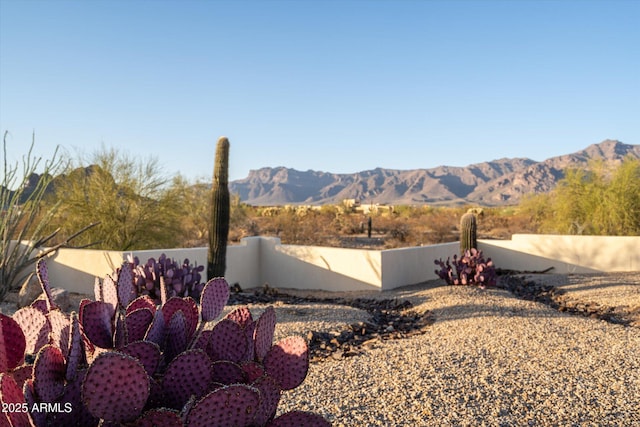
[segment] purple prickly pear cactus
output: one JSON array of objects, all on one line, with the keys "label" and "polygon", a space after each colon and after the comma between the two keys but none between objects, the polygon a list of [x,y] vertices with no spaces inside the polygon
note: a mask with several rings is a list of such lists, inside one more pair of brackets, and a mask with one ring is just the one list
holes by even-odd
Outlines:
[{"label": "purple prickly pear cactus", "polygon": [[53,345],[49,344],[41,349],[37,356],[34,364],[33,373],[34,382],[33,383],[35,394],[42,402],[53,402],[62,395],[64,390],[66,369],[64,357],[60,349]]},{"label": "purple prickly pear cactus", "polygon": [[25,351],[27,345],[24,333],[17,322],[9,316],[0,313],[0,373],[7,372],[12,369],[21,364],[24,359]]},{"label": "purple prickly pear cactus", "polygon": [[22,388],[26,381],[32,379],[33,375],[33,364],[24,364],[14,369],[11,373],[19,388]]},{"label": "purple prickly pear cactus", "polygon": [[86,362],[82,339],[82,333],[80,329],[80,324],[76,313],[72,311],[71,316],[70,332],[69,347],[67,359],[66,374],[66,380],[71,381],[75,378],[79,365]]},{"label": "purple prickly pear cactus", "polygon": [[14,313],[12,317],[20,326],[25,335],[26,343],[26,347],[25,352],[28,354],[35,354],[45,345],[49,343],[49,335],[51,330],[50,325],[45,314],[41,311],[31,306],[27,306],[20,309]]},{"label": "purple prickly pear cactus", "polygon": [[212,366],[213,368],[213,382],[227,385],[244,382],[245,377],[244,372],[240,365],[230,361],[222,360],[213,362]]},{"label": "purple prickly pear cactus", "polygon": [[248,343],[243,330],[238,324],[233,321],[227,319],[223,319],[215,325],[212,331],[207,351],[212,360],[226,360],[236,362],[242,361],[243,357],[246,353]]},{"label": "purple prickly pear cactus", "polygon": [[179,412],[171,409],[163,408],[156,408],[145,412],[143,415],[132,423],[130,427],[183,427],[184,425]]},{"label": "purple prickly pear cactus", "polygon": [[127,307],[131,301],[135,299],[137,295],[134,283],[132,265],[127,262],[124,262],[121,267],[118,273],[117,286],[118,301],[123,308]]},{"label": "purple prickly pear cactus", "polygon": [[181,311],[185,319],[186,331],[188,342],[192,338],[198,324],[198,320],[199,316],[197,304],[193,298],[189,297],[182,298],[180,297],[171,297],[162,307],[163,314],[166,322],[170,322],[174,313]]},{"label": "purple prickly pear cactus", "polygon": [[44,258],[41,258],[36,265],[36,270],[38,279],[41,286],[43,290],[47,304],[47,309],[50,310],[58,308],[53,299],[50,286],[47,266]]},{"label": "purple prickly pear cactus", "polygon": [[199,349],[185,351],[177,356],[167,367],[164,375],[163,384],[165,403],[168,408],[178,409],[182,408],[187,402],[190,396],[194,396],[198,399],[206,394],[209,390],[209,386],[213,377],[213,369],[211,360],[203,350]]},{"label": "purple prickly pear cactus", "polygon": [[251,425],[256,413],[260,400],[259,391],[252,387],[242,384],[235,384],[218,389],[210,393],[196,403],[194,407],[189,411],[186,424],[190,427],[231,426],[246,426]]},{"label": "purple prickly pear cactus", "polygon": [[265,375],[264,367],[261,364],[254,361],[245,361],[240,365],[243,371],[247,381],[247,383],[251,383],[261,377]]},{"label": "purple prickly pear cactus", "polygon": [[140,308],[126,314],[125,321],[127,342],[132,342],[144,339],[145,335],[153,320],[154,316],[153,312],[148,308]]},{"label": "purple prickly pear cactus", "polygon": [[276,323],[276,315],[273,307],[269,306],[260,317],[257,322],[254,334],[255,346],[255,358],[260,361],[265,357],[272,346]]},{"label": "purple prickly pear cactus", "polygon": [[51,328],[50,335],[50,342],[57,346],[63,353],[65,357],[69,347],[69,334],[70,324],[69,317],[64,313],[58,309],[52,310],[47,313],[47,318]]},{"label": "purple prickly pear cactus", "polygon": [[163,347],[165,335],[165,321],[164,316],[162,310],[157,310],[151,325],[148,330],[145,336],[145,341],[153,342]]},{"label": "purple prickly pear cactus", "polygon": [[30,304],[30,307],[32,307],[40,311],[44,314],[46,315],[49,311],[48,306],[46,299],[38,298]]},{"label": "purple prickly pear cactus", "polygon": [[228,282],[223,278],[215,278],[208,281],[202,290],[200,302],[201,317],[203,322],[208,322],[213,320],[219,316],[227,302],[230,294]]},{"label": "purple prickly pear cactus", "polygon": [[[33,383],[33,379],[29,379],[24,382],[22,389],[25,401],[29,407],[33,407],[34,404],[38,403],[35,393]],[[46,425],[46,412],[32,412],[31,417],[34,425],[38,427]]]},{"label": "purple prickly pear cactus", "polygon": [[147,295],[142,295],[131,302],[126,308],[126,312],[127,316],[130,312],[142,308],[146,308],[150,310],[154,315],[156,310],[156,305],[154,301]]},{"label": "purple prickly pear cactus", "polygon": [[302,337],[295,336],[291,336],[280,341],[271,348],[264,359],[264,364],[266,372],[278,382],[283,390],[290,390],[300,385],[306,376],[309,366],[309,354],[306,342]]},{"label": "purple prickly pear cactus", "polygon": [[210,340],[211,340],[212,332],[211,330],[203,330],[195,339],[192,345],[191,344],[191,348],[198,348],[202,349],[206,351],[208,347]]},{"label": "purple prickly pear cactus", "polygon": [[82,369],[77,371],[74,379],[67,382],[63,395],[58,401],[61,406],[62,411],[55,411],[47,414],[46,427],[66,427],[71,426],[94,427],[98,425],[99,419],[93,416],[83,404],[81,394],[81,389],[88,369]]},{"label": "purple prickly pear cactus", "polygon": [[242,306],[235,309],[227,314],[224,318],[227,319],[232,320],[240,325],[244,330],[250,323],[254,322],[250,310],[246,306]]},{"label": "purple prickly pear cactus", "polygon": [[118,300],[118,287],[114,279],[110,276],[106,276],[103,281],[101,285],[102,299],[99,300],[108,304],[110,308],[111,317],[113,317],[118,308],[119,301]]},{"label": "purple prickly pear cactus", "polygon": [[25,403],[24,394],[12,376],[7,373],[0,373],[0,404],[2,404],[2,411],[0,414],[0,426],[29,426],[30,422],[28,414],[26,411],[5,410],[5,405],[11,404],[20,407],[21,404]]},{"label": "purple prickly pear cactus", "polygon": [[278,417],[268,424],[267,427],[297,427],[301,426],[310,427],[329,427],[332,425],[321,416],[317,414],[301,411],[291,411]]},{"label": "purple prickly pear cactus", "polygon": [[275,416],[277,408],[281,395],[281,389],[274,379],[269,376],[265,375],[250,384],[260,391],[261,401],[253,424],[260,425],[264,425]]},{"label": "purple prickly pear cactus", "polygon": [[149,341],[136,341],[130,343],[121,349],[121,352],[130,355],[139,361],[144,367],[147,373],[150,377],[154,375],[159,367],[162,356],[160,348],[156,343]]},{"label": "purple prickly pear cactus", "polygon": [[82,305],[80,311],[80,320],[87,338],[95,345],[102,348],[111,348],[113,345],[113,326],[110,311],[110,307],[106,302],[94,301]]},{"label": "purple prickly pear cactus", "polygon": [[169,322],[165,336],[166,336],[165,349],[165,361],[168,362],[186,349],[188,344],[187,329],[185,318],[182,311],[180,310],[173,314]]},{"label": "purple prickly pear cactus", "polygon": [[135,420],[141,414],[149,396],[150,390],[149,378],[143,366],[134,358],[119,352],[105,352],[96,357],[88,370],[82,386],[82,399],[89,412],[94,416],[115,423],[123,423]]},{"label": "purple prickly pear cactus", "polygon": [[162,353],[158,344],[150,341],[135,341],[128,344],[120,350],[122,353],[127,354],[140,362],[149,376],[152,377],[156,372],[162,359]]}]

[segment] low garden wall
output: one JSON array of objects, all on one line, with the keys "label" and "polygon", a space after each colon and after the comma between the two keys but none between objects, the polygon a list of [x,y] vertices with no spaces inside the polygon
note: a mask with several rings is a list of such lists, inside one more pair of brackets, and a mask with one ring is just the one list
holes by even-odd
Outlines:
[{"label": "low garden wall", "polygon": [[[259,287],[267,283],[273,287],[338,291],[365,290],[388,290],[437,278],[433,260],[440,258],[445,259],[458,251],[459,242],[388,250],[367,250],[309,246],[281,245],[279,238],[252,237],[243,239],[240,245],[228,246],[226,279],[232,284],[237,283],[243,288]],[[544,270],[552,266],[555,273],[577,273],[625,271],[640,271],[640,237],[514,235],[511,240],[479,240],[479,248],[495,261],[496,267],[515,270]],[[181,261],[188,257],[191,264],[206,265],[207,248],[177,249],[124,252],[81,249],[61,249],[47,260],[52,285],[74,292],[91,293],[95,279],[110,273],[129,255],[137,256],[143,262],[162,253]]]}]

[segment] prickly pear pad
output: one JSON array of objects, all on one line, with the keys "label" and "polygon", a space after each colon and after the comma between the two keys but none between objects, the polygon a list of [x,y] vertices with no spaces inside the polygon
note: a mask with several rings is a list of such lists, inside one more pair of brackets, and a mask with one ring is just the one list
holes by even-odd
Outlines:
[{"label": "prickly pear pad", "polygon": [[265,375],[253,382],[251,385],[260,391],[261,400],[254,423],[258,425],[264,425],[275,416],[281,395],[281,389],[274,379],[267,375]]},{"label": "prickly pear pad", "polygon": [[231,361],[224,360],[213,362],[213,368],[214,372],[213,377],[213,381],[219,383],[227,385],[231,384],[244,382],[245,376],[241,366]]},{"label": "prickly pear pad", "polygon": [[208,322],[213,320],[218,317],[223,310],[230,296],[230,292],[228,283],[224,278],[218,277],[220,278],[213,278],[206,283],[202,291],[200,303],[201,317],[203,322]]},{"label": "prickly pear pad", "polygon": [[181,310],[178,310],[170,319],[166,333],[165,360],[167,363],[187,348],[188,342],[186,331],[187,328],[185,318]]},{"label": "prickly pear pad", "polygon": [[272,347],[264,360],[265,371],[278,382],[283,390],[290,390],[300,385],[306,376],[309,366],[309,354],[306,342],[302,337],[296,336],[291,336],[280,341]]},{"label": "prickly pear pad", "polygon": [[257,322],[254,334],[255,344],[255,356],[257,360],[261,361],[267,354],[272,345],[276,323],[276,315],[273,307],[269,306],[261,315]]},{"label": "prickly pear pad", "polygon": [[117,288],[118,300],[122,308],[126,308],[132,300],[133,300],[137,297],[135,287],[133,280],[133,274],[132,265],[124,261],[118,273]]},{"label": "prickly pear pad", "polygon": [[150,377],[154,375],[160,363],[162,356],[160,348],[156,343],[149,341],[135,341],[130,343],[121,349],[122,352],[136,358],[144,367],[147,373]]},{"label": "prickly pear pad", "polygon": [[154,314],[150,309],[145,307],[127,313],[125,318],[126,334],[128,342],[135,342],[144,339],[144,337],[153,320]]},{"label": "prickly pear pad", "polygon": [[134,422],[135,427],[183,427],[183,423],[178,412],[177,411],[165,408],[160,408],[156,409],[153,409],[146,412]]},{"label": "prickly pear pad", "polygon": [[240,362],[246,353],[247,345],[248,341],[242,328],[238,324],[231,320],[223,319],[214,326],[207,349],[207,352],[212,360],[226,360],[236,362]]},{"label": "prickly pear pad", "polygon": [[137,298],[130,303],[126,308],[126,315],[129,315],[133,311],[142,308],[147,308],[152,311],[153,314],[155,314],[156,308],[155,302],[147,295],[142,295]]},{"label": "prickly pear pad", "polygon": [[38,354],[35,361],[33,373],[34,381],[34,391],[38,398],[43,402],[52,402],[63,394],[64,389],[66,368],[64,358],[61,350],[53,345],[50,344],[43,347]]},{"label": "prickly pear pad", "polygon": [[190,341],[195,331],[198,324],[198,316],[199,316],[197,304],[193,298],[189,297],[182,298],[180,297],[171,297],[162,307],[163,314],[166,322],[170,322],[174,314],[181,311],[185,321],[187,341]]},{"label": "prickly pear pad", "polygon": [[85,304],[81,307],[80,318],[86,337],[95,345],[104,348],[111,348],[113,345],[113,328],[109,304],[98,301],[94,301]]},{"label": "prickly pear pad", "polygon": [[0,372],[7,372],[12,369],[21,364],[24,359],[26,344],[25,336],[20,326],[15,320],[8,316],[0,313]]},{"label": "prickly pear pad", "polygon": [[142,413],[150,392],[149,378],[143,366],[133,357],[117,352],[105,352],[96,357],[88,370],[82,386],[82,400],[91,414],[104,420],[119,423],[132,421]]},{"label": "prickly pear pad", "polygon": [[145,341],[150,341],[162,346],[164,344],[165,330],[165,323],[164,316],[162,310],[157,310],[151,325],[148,330],[145,337]]},{"label": "prickly pear pad", "polygon": [[209,390],[209,386],[213,377],[213,369],[211,360],[205,352],[200,349],[186,351],[177,356],[168,366],[165,372],[163,383],[165,402],[167,406],[174,409],[178,409],[182,408],[190,396],[194,395],[198,399],[204,396]]},{"label": "prickly pear pad", "polygon": [[44,313],[34,307],[28,306],[20,309],[14,313],[12,317],[19,325],[25,334],[26,344],[25,352],[28,354],[36,354],[43,346],[47,344],[49,340],[50,326]]},{"label": "prickly pear pad", "polygon": [[210,393],[202,399],[198,401],[188,414],[186,423],[189,427],[232,426],[244,426],[251,425],[256,413],[260,398],[258,390],[249,386],[242,384],[235,384],[218,389]]},{"label": "prickly pear pad", "polygon": [[249,309],[245,306],[241,306],[228,313],[224,318],[231,320],[239,324],[242,328],[246,328],[253,320],[252,315]]},{"label": "prickly pear pad", "polygon": [[46,298],[47,305],[47,309],[50,310],[57,308],[57,306],[54,301],[51,293],[51,289],[49,283],[48,269],[44,258],[42,258],[36,263],[36,268],[37,276]]},{"label": "prickly pear pad", "polygon": [[[18,405],[24,403],[25,401],[22,391],[12,376],[7,373],[0,373],[0,403],[4,409],[4,404],[13,404]],[[29,426],[29,420],[27,412],[17,411],[8,411],[3,410],[0,414],[0,426],[4,426],[6,421],[8,421],[10,426]],[[8,420],[4,417],[8,416]]]},{"label": "prickly pear pad", "polygon": [[117,309],[119,304],[118,297],[118,289],[116,284],[114,280],[111,276],[106,276],[103,281],[101,286],[102,298],[100,299],[96,299],[96,301],[103,301],[109,305],[110,309],[111,316],[113,316]]},{"label": "prickly pear pad", "polygon": [[77,314],[72,311],[70,322],[70,330],[69,347],[67,359],[66,376],[67,381],[72,381],[75,377],[79,364],[84,362],[84,357],[85,353],[83,347],[82,338],[82,334],[80,330],[80,326]]},{"label": "prickly pear pad", "polygon": [[69,345],[69,330],[70,324],[69,317],[59,309],[49,311],[47,314],[47,318],[51,327],[50,338],[50,342],[62,350],[64,356],[67,356]]}]

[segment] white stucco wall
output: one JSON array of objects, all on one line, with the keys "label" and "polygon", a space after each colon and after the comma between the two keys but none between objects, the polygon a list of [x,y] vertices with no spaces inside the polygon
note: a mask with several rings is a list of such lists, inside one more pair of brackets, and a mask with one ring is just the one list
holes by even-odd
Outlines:
[{"label": "white stucco wall", "polygon": [[554,267],[553,272],[563,274],[579,273],[640,271],[640,236],[584,236],[516,234],[512,236],[512,240],[479,240],[479,248],[492,257],[498,267],[520,270],[543,270],[550,267]]},{"label": "white stucco wall", "polygon": [[[388,250],[366,250],[308,246],[281,245],[279,238],[250,237],[242,240],[241,244],[227,247],[227,270],[225,276],[230,284],[238,283],[244,289],[258,287],[267,283],[275,288],[318,289],[332,291],[367,290],[388,290],[437,278],[434,260],[440,258],[444,259],[458,252],[458,242],[435,245]],[[499,268],[517,270],[543,270],[553,266],[553,273],[585,273],[603,271],[640,271],[640,236],[626,237],[530,235],[514,235],[511,241],[479,240],[479,247]],[[47,261],[52,285],[75,292],[92,293],[95,278],[111,273],[130,252],[69,249],[62,249]],[[144,262],[150,257],[157,257],[162,253],[181,261],[188,258],[192,264],[206,265],[207,247],[169,250],[137,251],[131,253]]]}]

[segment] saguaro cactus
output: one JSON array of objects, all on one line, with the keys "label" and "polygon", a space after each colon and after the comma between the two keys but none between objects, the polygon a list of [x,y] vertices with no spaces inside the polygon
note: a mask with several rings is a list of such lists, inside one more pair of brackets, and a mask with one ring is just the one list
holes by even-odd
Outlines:
[{"label": "saguaro cactus", "polygon": [[217,143],[215,158],[212,193],[211,214],[210,218],[211,222],[209,232],[209,246],[207,264],[207,278],[224,277],[226,266],[226,249],[229,229],[230,207],[230,198],[228,186],[228,172],[229,142],[226,137],[220,137]]},{"label": "saguaro cactus", "polygon": [[477,249],[477,232],[476,215],[472,212],[467,212],[461,217],[460,226],[460,253],[463,254],[468,250],[471,250],[472,248]]}]

